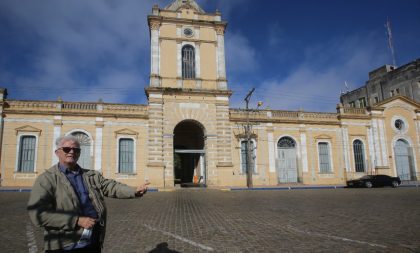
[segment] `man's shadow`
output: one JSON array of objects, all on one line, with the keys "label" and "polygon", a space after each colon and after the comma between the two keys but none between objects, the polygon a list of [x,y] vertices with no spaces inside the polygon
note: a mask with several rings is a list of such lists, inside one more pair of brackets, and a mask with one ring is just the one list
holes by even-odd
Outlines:
[{"label": "man's shadow", "polygon": [[181,252],[174,250],[169,249],[168,247],[168,243],[167,242],[163,242],[161,243],[156,245],[156,248],[155,248],[148,252],[151,253],[181,253]]}]

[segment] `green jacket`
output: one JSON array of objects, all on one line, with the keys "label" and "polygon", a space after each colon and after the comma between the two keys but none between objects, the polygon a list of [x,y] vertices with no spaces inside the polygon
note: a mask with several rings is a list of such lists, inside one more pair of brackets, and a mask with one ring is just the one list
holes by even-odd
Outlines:
[{"label": "green jacket", "polygon": [[[37,226],[43,227],[45,231],[44,234],[45,250],[52,250],[61,249],[75,243],[80,239],[83,229],[77,225],[78,218],[81,214],[81,209],[79,200],[72,186],[66,177],[59,169],[58,164],[47,170],[36,179],[31,192],[27,208],[32,222]],[[111,179],[104,178],[98,171],[83,169],[83,178],[93,205],[98,213],[100,228],[100,243],[102,247],[105,234],[106,222],[106,210],[104,196],[118,198],[135,198],[135,189]]]}]

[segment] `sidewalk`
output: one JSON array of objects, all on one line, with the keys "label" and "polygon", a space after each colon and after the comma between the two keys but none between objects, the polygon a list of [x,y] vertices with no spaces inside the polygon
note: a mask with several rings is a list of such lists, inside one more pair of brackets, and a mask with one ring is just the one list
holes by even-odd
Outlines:
[{"label": "sidewalk", "polygon": [[[337,189],[346,188],[346,185],[341,184],[335,185],[295,185],[297,184],[290,185],[284,184],[286,185],[272,186],[256,186],[252,188],[243,187],[225,186],[221,186],[199,187],[195,188],[189,187],[186,189],[209,189],[225,191],[261,191],[284,190],[312,190],[317,189]],[[0,186],[0,192],[30,192],[32,187],[4,187]],[[185,188],[149,188],[147,192],[170,192],[183,189]],[[410,181],[408,182],[404,182],[398,187],[402,187],[406,188],[411,187],[416,187],[420,188],[420,181]]]}]

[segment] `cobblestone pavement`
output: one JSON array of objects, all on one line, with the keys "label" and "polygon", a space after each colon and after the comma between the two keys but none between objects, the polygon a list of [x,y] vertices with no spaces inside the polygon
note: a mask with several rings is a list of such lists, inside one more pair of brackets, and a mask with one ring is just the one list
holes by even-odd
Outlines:
[{"label": "cobblestone pavement", "polygon": [[[107,199],[109,221],[104,253],[115,252],[233,252],[420,252],[420,188],[384,188],[382,189],[341,189],[274,191],[234,191],[230,192],[206,189],[182,189],[171,192],[150,192],[142,199],[119,200],[115,199]],[[42,251],[42,231],[30,223],[25,207],[29,193],[7,192],[0,192],[0,252],[31,252]]]}]

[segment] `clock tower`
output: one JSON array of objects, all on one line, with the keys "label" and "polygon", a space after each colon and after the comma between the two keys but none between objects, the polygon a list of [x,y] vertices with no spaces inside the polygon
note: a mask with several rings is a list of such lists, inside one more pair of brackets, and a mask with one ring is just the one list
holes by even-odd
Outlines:
[{"label": "clock tower", "polygon": [[164,8],[160,8],[155,5],[152,10],[152,14],[147,17],[150,30],[151,52],[151,64],[150,83],[146,90],[149,104],[148,169],[151,175],[158,175],[157,170],[162,170],[164,177],[161,183],[163,187],[168,187],[192,183],[198,183],[206,185],[216,185],[221,172],[232,167],[232,161],[231,128],[229,120],[229,98],[232,93],[227,86],[225,58],[224,35],[227,23],[221,20],[221,14],[217,11],[213,13],[207,13],[193,0],[176,0]]}]

